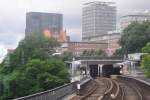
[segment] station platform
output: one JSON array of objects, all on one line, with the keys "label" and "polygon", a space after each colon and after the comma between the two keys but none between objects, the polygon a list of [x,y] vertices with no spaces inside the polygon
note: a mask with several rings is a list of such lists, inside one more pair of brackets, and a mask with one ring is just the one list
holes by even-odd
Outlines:
[{"label": "station platform", "polygon": [[[61,99],[62,100],[79,100],[77,98],[73,98],[73,97],[77,97],[77,91],[75,91],[75,92],[66,96]],[[77,83],[81,85],[82,85],[89,81],[90,79],[91,81],[91,77],[88,76],[83,78]]]},{"label": "station platform", "polygon": [[77,93],[73,93],[73,94],[68,95],[61,99],[64,100],[70,100],[77,95],[75,94]]},{"label": "station platform", "polygon": [[126,75],[126,76],[137,79],[137,80],[144,81],[142,82],[146,83],[150,85],[150,78],[148,78],[145,76],[143,71],[142,71],[139,67],[135,69],[134,72],[130,73],[132,74]]}]

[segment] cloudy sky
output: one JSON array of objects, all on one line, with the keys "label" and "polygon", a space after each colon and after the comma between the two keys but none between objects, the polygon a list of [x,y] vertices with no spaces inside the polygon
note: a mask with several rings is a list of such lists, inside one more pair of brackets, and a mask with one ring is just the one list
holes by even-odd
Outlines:
[{"label": "cloudy sky", "polygon": [[[26,12],[34,11],[41,12],[60,13],[62,13],[64,16],[64,29],[66,29],[72,40],[76,41],[80,41],[81,39],[81,26],[82,4],[94,0],[0,0],[0,58],[2,58],[6,53],[6,49],[9,48],[15,48],[20,40],[24,37],[25,25],[25,18]],[[134,12],[149,10],[150,8],[150,0],[102,0],[105,1],[112,1],[116,2],[118,12],[118,18],[123,15],[125,15],[131,13],[136,13]]]}]

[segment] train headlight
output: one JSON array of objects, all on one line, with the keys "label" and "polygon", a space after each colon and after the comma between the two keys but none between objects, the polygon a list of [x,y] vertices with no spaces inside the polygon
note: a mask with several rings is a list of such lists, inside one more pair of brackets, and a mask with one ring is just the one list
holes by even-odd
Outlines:
[{"label": "train headlight", "polygon": [[120,71],[120,74],[124,73],[122,72],[124,71]]}]

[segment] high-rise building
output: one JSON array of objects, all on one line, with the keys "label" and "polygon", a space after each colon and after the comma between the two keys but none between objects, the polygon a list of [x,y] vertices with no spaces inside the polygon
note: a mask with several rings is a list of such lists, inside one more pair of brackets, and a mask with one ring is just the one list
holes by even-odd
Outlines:
[{"label": "high-rise building", "polygon": [[100,36],[108,33],[108,31],[112,31],[116,30],[116,7],[114,2],[106,2],[94,1],[96,2],[85,3],[83,8],[82,15],[83,13],[82,18],[82,40],[85,41],[98,41],[97,38],[97,37],[101,37]]},{"label": "high-rise building", "polygon": [[33,12],[32,12],[30,12],[26,14],[26,25],[25,36],[28,37],[26,36],[31,36],[33,34],[43,34],[48,37],[53,37],[57,39],[60,37],[60,34],[63,30],[63,16],[62,14],[50,13]]},{"label": "high-rise building", "polygon": [[120,27],[122,32],[125,28],[129,27],[127,26],[129,25],[133,22],[136,22],[141,23],[145,21],[150,21],[150,14],[148,13],[142,13],[138,14],[135,14],[123,16],[120,18]]}]

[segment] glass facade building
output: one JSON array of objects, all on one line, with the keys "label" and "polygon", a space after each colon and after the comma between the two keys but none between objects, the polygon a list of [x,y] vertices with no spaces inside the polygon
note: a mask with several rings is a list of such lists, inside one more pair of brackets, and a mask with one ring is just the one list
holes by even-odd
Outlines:
[{"label": "glass facade building", "polygon": [[25,36],[29,36],[33,34],[34,33],[38,34],[42,34],[45,31],[50,31],[51,34],[52,32],[53,36],[56,36],[57,37],[63,29],[63,16],[62,14],[50,13],[33,12],[32,12],[30,12],[26,14],[26,25]]}]

